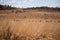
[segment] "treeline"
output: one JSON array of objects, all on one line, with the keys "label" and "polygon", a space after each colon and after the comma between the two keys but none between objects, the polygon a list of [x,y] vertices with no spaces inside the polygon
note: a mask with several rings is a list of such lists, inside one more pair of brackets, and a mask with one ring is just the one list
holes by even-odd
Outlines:
[{"label": "treeline", "polygon": [[28,8],[26,9],[30,9],[35,10],[33,9],[42,10],[47,10],[56,11],[60,11],[60,7],[48,7],[42,6],[44,7],[36,7]]},{"label": "treeline", "polygon": [[[41,11],[42,10],[47,11],[45,10],[50,11],[60,11],[60,7],[51,7],[43,6],[41,7],[34,7],[28,8],[24,8],[22,9],[29,10],[37,10]],[[16,7],[12,7],[8,5],[1,5],[0,3],[0,10],[5,10],[16,9]]]},{"label": "treeline", "polygon": [[8,5],[1,5],[0,3],[0,10],[6,10],[15,9],[15,7],[12,7]]}]

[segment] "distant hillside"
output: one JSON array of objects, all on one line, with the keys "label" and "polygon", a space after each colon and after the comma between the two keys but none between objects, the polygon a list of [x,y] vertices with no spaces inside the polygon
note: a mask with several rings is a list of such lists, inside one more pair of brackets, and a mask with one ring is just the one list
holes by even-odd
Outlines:
[{"label": "distant hillside", "polygon": [[6,10],[15,9],[15,7],[12,7],[8,5],[0,5],[0,10]]},{"label": "distant hillside", "polygon": [[35,10],[39,10],[50,11],[60,11],[60,7],[54,7],[56,8],[52,7],[31,7],[33,8],[28,8],[26,9]]},{"label": "distant hillside", "polygon": [[45,11],[59,11],[60,13],[60,7],[47,7],[45,6],[41,7],[37,7],[25,8],[20,8],[12,7],[8,5],[0,5],[0,10],[7,10],[16,9],[27,10],[34,10]]}]

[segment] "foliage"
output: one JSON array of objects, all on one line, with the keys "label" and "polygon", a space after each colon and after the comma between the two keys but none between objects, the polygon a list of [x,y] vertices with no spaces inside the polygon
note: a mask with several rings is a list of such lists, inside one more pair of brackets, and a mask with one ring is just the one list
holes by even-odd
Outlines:
[{"label": "foliage", "polygon": [[15,7],[12,7],[8,5],[0,5],[0,10],[6,10],[15,9]]}]

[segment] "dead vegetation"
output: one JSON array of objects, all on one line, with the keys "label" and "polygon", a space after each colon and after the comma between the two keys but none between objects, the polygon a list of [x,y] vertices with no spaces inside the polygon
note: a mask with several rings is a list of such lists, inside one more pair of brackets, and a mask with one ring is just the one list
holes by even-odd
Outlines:
[{"label": "dead vegetation", "polygon": [[[3,7],[0,5],[1,8],[0,8],[0,21],[2,21],[1,24],[4,24],[2,22],[5,21],[5,18],[6,20],[9,20],[13,22],[12,26],[11,25],[9,26],[8,23],[7,24],[3,26],[2,30],[0,30],[0,40],[60,40],[60,35],[59,34],[60,34],[59,30],[60,30],[59,24],[60,25],[60,12],[56,12],[56,11],[60,11],[60,8],[38,7],[37,8],[26,8],[26,9],[17,10],[18,9],[10,8],[10,6],[7,7],[7,6],[4,6]],[[40,27],[44,30],[43,28],[48,28],[48,29],[46,29],[46,31],[43,32],[42,34],[39,33],[39,35],[37,34],[38,36],[35,36],[30,34],[29,36],[25,36],[21,34],[17,35],[12,32],[11,28],[12,28],[12,26],[14,26],[13,24],[15,24],[16,27],[16,29],[19,29],[17,27],[22,28],[21,30],[18,31],[23,31],[23,30],[26,27],[28,30],[27,30],[27,33],[29,30],[31,30],[31,32],[34,32],[35,31],[35,33],[37,33],[37,31],[36,30],[37,30],[41,32],[40,29]],[[50,30],[52,30],[53,32],[56,31],[57,34],[56,35],[55,34],[50,34],[50,35],[48,35],[48,32],[47,32],[50,27]],[[34,29],[36,27],[36,30]],[[56,28],[59,28],[58,30]],[[42,10],[43,12],[40,11]],[[12,9],[14,9],[13,11]],[[33,12],[32,10],[34,10]],[[38,10],[37,12],[36,10]],[[48,11],[50,11],[49,13]],[[26,26],[28,26],[27,28]],[[46,34],[44,32],[46,32]],[[2,10],[2,13],[1,10]],[[54,11],[54,12],[51,12]],[[30,29],[33,29],[33,30]],[[8,12],[8,11],[10,11]],[[47,11],[45,12],[45,11]],[[50,19],[52,19],[50,20]],[[20,23],[20,22],[22,22]],[[0,26],[1,27],[1,25]],[[57,25],[55,26],[55,25]],[[31,26],[33,26],[31,27]],[[29,29],[29,28],[31,28]],[[51,33],[50,31],[49,31]],[[32,19],[33,19],[33,20]],[[43,20],[42,19],[43,19]],[[12,20],[13,20],[13,21]],[[51,26],[50,26],[51,25]],[[46,27],[47,26],[47,27]],[[23,27],[23,28],[22,27]],[[42,28],[43,27],[43,28]],[[25,31],[25,30],[24,30]],[[34,31],[33,30],[34,30]],[[57,31],[56,30],[57,30]],[[28,33],[29,34],[29,33]],[[27,35],[27,34],[26,34]],[[47,36],[48,35],[48,36]],[[55,36],[54,35],[55,35]]]},{"label": "dead vegetation", "polygon": [[40,36],[33,38],[35,37],[29,36],[30,37],[24,36],[19,36],[21,35],[17,36],[16,34],[13,34],[13,32],[11,32],[10,28],[12,27],[5,28],[5,27],[1,30],[2,34],[0,32],[0,40],[41,40],[45,38],[45,36],[44,35],[40,35]]}]

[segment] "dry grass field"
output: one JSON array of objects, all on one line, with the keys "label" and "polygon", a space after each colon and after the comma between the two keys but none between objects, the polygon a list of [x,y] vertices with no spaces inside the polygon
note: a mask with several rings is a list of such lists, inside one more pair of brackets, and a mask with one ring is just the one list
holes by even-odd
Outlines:
[{"label": "dry grass field", "polygon": [[51,12],[47,11],[43,11],[39,10],[41,11],[37,10],[26,10],[20,9],[22,10],[18,9],[14,10],[16,9],[12,10],[0,10],[0,40],[60,40],[60,12],[58,11],[49,11]]}]

